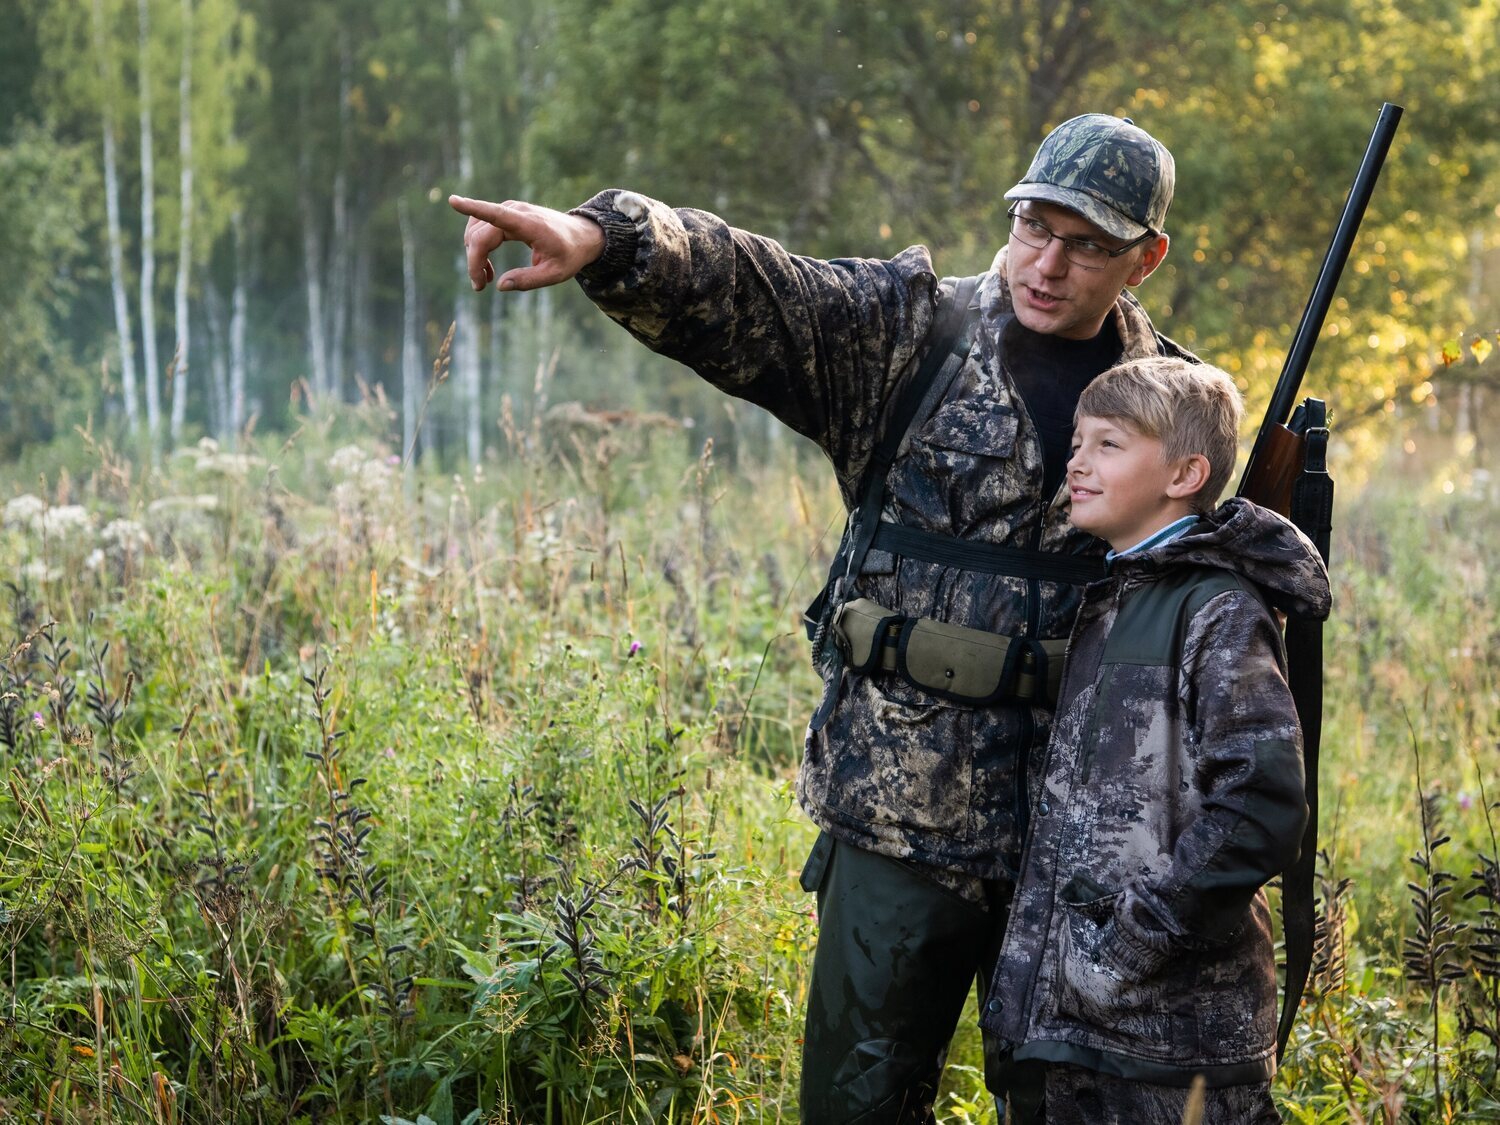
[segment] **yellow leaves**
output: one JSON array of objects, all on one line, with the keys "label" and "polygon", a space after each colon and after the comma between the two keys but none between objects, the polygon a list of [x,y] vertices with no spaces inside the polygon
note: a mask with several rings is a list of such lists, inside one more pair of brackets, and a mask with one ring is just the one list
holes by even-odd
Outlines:
[{"label": "yellow leaves", "polygon": [[1451,366],[1462,358],[1462,353],[1457,340],[1451,340],[1443,343],[1440,353],[1440,360],[1445,368]]},{"label": "yellow leaves", "polygon": [[381,60],[377,58],[369,60],[368,70],[372,77],[379,81],[383,81],[387,79],[389,75],[389,67]]},{"label": "yellow leaves", "polygon": [[[1481,335],[1476,337],[1468,346],[1476,362],[1483,363],[1494,348],[1486,337]],[[1500,338],[1500,333],[1497,333],[1497,338]]]}]

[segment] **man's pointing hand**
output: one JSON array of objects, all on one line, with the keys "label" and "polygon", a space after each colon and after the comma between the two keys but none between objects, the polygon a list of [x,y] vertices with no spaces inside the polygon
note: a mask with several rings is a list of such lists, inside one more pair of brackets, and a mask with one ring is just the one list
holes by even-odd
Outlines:
[{"label": "man's pointing hand", "polygon": [[468,216],[464,237],[468,272],[475,291],[480,291],[497,278],[489,256],[507,241],[522,242],[532,249],[531,265],[510,270],[497,279],[499,290],[531,290],[567,281],[603,254],[605,242],[603,229],[592,220],[519,201],[497,203],[451,195],[448,202],[458,212]]}]

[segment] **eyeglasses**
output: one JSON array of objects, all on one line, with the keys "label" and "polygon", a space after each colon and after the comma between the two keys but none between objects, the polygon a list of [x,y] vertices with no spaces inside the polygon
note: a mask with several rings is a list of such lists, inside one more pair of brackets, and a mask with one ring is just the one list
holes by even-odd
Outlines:
[{"label": "eyeglasses", "polygon": [[1018,241],[1034,249],[1045,249],[1055,238],[1062,243],[1064,254],[1068,261],[1082,268],[1093,270],[1103,270],[1109,262],[1155,236],[1149,229],[1141,236],[1116,249],[1111,250],[1091,240],[1058,235],[1039,219],[1021,214],[1014,207],[1006,212],[1011,221],[1011,233]]}]

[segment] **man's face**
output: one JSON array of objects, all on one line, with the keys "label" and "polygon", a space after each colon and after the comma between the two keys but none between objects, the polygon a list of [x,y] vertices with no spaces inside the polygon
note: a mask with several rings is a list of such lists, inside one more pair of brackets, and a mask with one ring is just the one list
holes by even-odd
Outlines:
[{"label": "man's face", "polygon": [[1190,496],[1202,466],[1166,462],[1161,441],[1138,432],[1120,420],[1080,415],[1072,442],[1072,452],[1067,468],[1071,523],[1107,541],[1116,551],[1127,549],[1188,512],[1184,491]]},{"label": "man's face", "polygon": [[[1096,336],[1123,288],[1140,284],[1166,256],[1168,239],[1160,235],[1111,260],[1101,269],[1089,269],[1069,262],[1060,238],[1054,238],[1042,249],[1035,249],[1011,235],[1009,243],[1008,278],[1018,321],[1035,332],[1071,339],[1089,339]],[[1021,200],[1015,208],[1022,215],[1042,222],[1057,236],[1092,241],[1110,251],[1126,244],[1078,214],[1058,205],[1036,200]]]}]

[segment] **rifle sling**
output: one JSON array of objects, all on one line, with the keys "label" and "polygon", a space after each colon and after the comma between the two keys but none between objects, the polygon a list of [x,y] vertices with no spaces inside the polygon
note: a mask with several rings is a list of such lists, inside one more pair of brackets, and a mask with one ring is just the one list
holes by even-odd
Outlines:
[{"label": "rifle sling", "polygon": [[834,585],[859,573],[877,527],[885,493],[885,478],[913,421],[929,412],[961,368],[969,344],[967,328],[970,318],[970,306],[982,275],[959,279],[953,298],[939,307],[929,331],[932,343],[913,377],[906,383],[886,421],[881,437],[861,478],[859,506],[851,512],[839,550],[834,556],[825,585],[803,615],[816,664],[829,616],[828,600],[835,596]]},{"label": "rifle sling", "polygon": [[[1323,622],[1289,618],[1285,632],[1289,685],[1302,729],[1305,784],[1308,819],[1297,861],[1282,874],[1282,905],[1285,960],[1284,999],[1277,1032],[1277,1060],[1284,1055],[1311,969],[1315,930],[1315,890],[1319,804],[1318,781],[1323,691],[1322,658]],[[1324,403],[1309,398],[1303,470],[1294,484],[1290,518],[1311,540],[1328,563],[1334,485],[1326,470],[1327,427]]]}]

